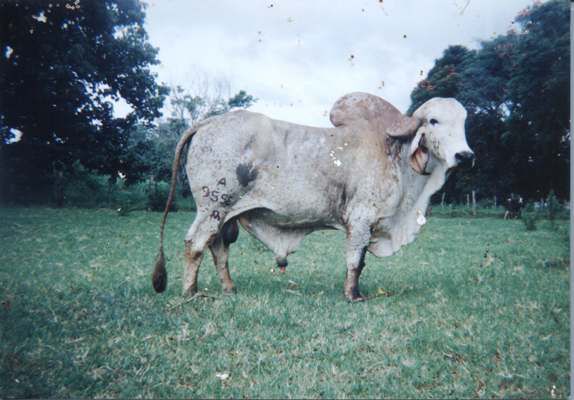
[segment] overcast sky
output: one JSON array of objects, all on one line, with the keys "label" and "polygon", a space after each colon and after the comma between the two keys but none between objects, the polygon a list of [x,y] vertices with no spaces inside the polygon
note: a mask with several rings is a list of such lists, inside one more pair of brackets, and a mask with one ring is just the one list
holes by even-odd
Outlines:
[{"label": "overcast sky", "polygon": [[447,46],[460,44],[477,49],[481,40],[487,40],[510,29],[512,21],[519,11],[531,4],[531,0],[232,0],[148,0],[146,28],[152,45],[159,48],[160,65],[156,69],[160,81],[200,92],[207,81],[211,88],[223,85],[223,95],[233,94],[242,89],[259,99],[251,109],[276,118],[310,125],[329,126],[328,111],[337,98],[352,91],[364,91],[382,96],[404,112],[410,104],[409,96],[416,83],[425,77],[429,69]]}]

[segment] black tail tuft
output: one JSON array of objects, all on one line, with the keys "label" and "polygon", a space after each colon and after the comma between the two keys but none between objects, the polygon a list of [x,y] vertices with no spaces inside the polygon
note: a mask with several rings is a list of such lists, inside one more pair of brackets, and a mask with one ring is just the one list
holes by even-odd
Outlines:
[{"label": "black tail tuft", "polygon": [[167,272],[165,266],[165,259],[163,249],[160,248],[159,252],[155,266],[152,278],[152,283],[154,288],[156,292],[160,293],[166,290],[167,282]]}]

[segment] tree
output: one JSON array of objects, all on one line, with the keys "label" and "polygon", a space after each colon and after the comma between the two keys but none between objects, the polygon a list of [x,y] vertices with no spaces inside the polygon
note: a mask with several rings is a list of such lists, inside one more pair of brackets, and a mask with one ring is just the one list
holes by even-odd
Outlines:
[{"label": "tree", "polygon": [[569,4],[564,0],[556,0],[541,4],[537,4],[522,11],[515,20],[516,29],[490,40],[482,42],[479,50],[469,50],[461,46],[448,47],[425,79],[418,84],[411,94],[410,113],[427,100],[436,96],[457,98],[468,111],[466,130],[469,144],[477,155],[477,165],[473,170],[453,173],[438,196],[445,192],[451,200],[461,201],[466,193],[476,189],[481,197],[504,196],[514,192],[532,198],[542,198],[553,188],[562,197],[568,197],[569,147],[569,106],[568,91],[569,85]]},{"label": "tree", "polygon": [[427,78],[419,82],[417,86],[411,93],[411,105],[406,113],[411,114],[421,105],[432,97],[455,97],[460,91],[462,83],[461,78],[461,72],[465,67],[474,58],[475,53],[462,46],[449,46],[444,52],[441,58],[435,60],[435,64],[431,70],[427,73]]},{"label": "tree", "polygon": [[257,99],[242,90],[240,90],[237,94],[227,100],[227,105],[229,109],[240,108],[247,108],[251,106]]},{"label": "tree", "polygon": [[467,134],[469,145],[474,149],[477,159],[475,169],[455,173],[451,189],[457,188],[459,197],[475,189],[482,197],[502,196],[512,188],[516,170],[512,156],[512,146],[507,140],[508,130],[507,121],[512,109],[512,104],[508,96],[507,83],[512,74],[514,53],[517,39],[515,34],[497,36],[494,40],[482,42],[480,49],[475,52],[474,56],[461,73],[462,84],[457,97],[468,111]]},{"label": "tree", "polygon": [[[122,169],[120,156],[126,144],[129,130],[138,122],[145,124],[160,116],[160,109],[169,90],[155,82],[156,75],[150,71],[150,66],[157,64],[157,50],[149,44],[143,25],[145,16],[144,7],[138,0],[66,1],[27,0],[22,2],[6,1],[0,3],[0,94],[0,141],[2,147],[4,170],[12,171],[5,178],[33,182],[48,175],[55,163],[70,165],[78,159],[87,167],[114,176]],[[114,118],[113,103],[122,98],[133,110],[124,118]],[[23,134],[18,142],[12,142],[16,130]]]},{"label": "tree", "polygon": [[219,91],[214,94],[216,95],[210,96],[205,89],[204,94],[191,94],[180,86],[176,86],[170,90],[170,103],[172,110],[170,121],[177,121],[181,123],[182,131],[197,122],[207,117],[219,115],[236,108],[248,108],[258,100],[243,90],[226,99]]},{"label": "tree", "polygon": [[518,184],[521,191],[531,191],[531,181],[537,182],[537,197],[545,197],[552,188],[559,197],[567,197],[569,192],[569,157],[570,135],[569,127],[570,49],[570,3],[564,0],[555,0],[527,8],[518,15],[516,21],[520,27],[520,39],[517,44],[515,61],[512,76],[508,83],[509,95],[513,104],[512,122],[517,128],[514,132],[514,142],[527,145],[526,151],[521,155],[520,165],[525,173]]}]

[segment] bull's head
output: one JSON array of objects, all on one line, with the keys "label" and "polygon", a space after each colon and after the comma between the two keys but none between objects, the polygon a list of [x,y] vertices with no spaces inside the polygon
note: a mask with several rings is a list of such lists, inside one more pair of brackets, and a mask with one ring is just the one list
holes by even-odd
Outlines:
[{"label": "bull's head", "polygon": [[368,93],[354,92],[339,98],[331,110],[330,119],[334,126],[349,126],[362,122],[369,122],[377,132],[394,137],[414,137],[411,143],[409,153],[410,164],[415,171],[421,174],[428,174],[427,165],[432,158],[445,165],[447,169],[474,160],[474,154],[466,142],[464,125],[467,113],[463,106],[456,100],[452,98],[432,98],[419,107],[411,117],[404,115],[390,103],[379,97]]},{"label": "bull's head", "polygon": [[423,174],[427,173],[426,168],[431,155],[449,168],[474,160],[474,154],[467,144],[464,125],[467,113],[463,106],[456,100],[452,98],[436,98],[429,99],[414,112],[412,117],[404,117],[396,124],[389,127],[387,134],[396,137],[414,135],[410,148],[410,164],[416,172]]}]

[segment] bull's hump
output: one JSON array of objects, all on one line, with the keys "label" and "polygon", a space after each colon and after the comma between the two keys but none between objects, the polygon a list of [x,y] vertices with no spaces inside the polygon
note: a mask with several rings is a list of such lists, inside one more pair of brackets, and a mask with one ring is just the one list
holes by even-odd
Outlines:
[{"label": "bull's hump", "polygon": [[349,126],[354,125],[362,121],[367,121],[371,122],[384,121],[388,123],[400,118],[402,115],[399,110],[390,103],[382,98],[371,94],[359,92],[355,92],[346,95],[337,100],[332,107],[330,114],[330,119],[334,126]]}]

